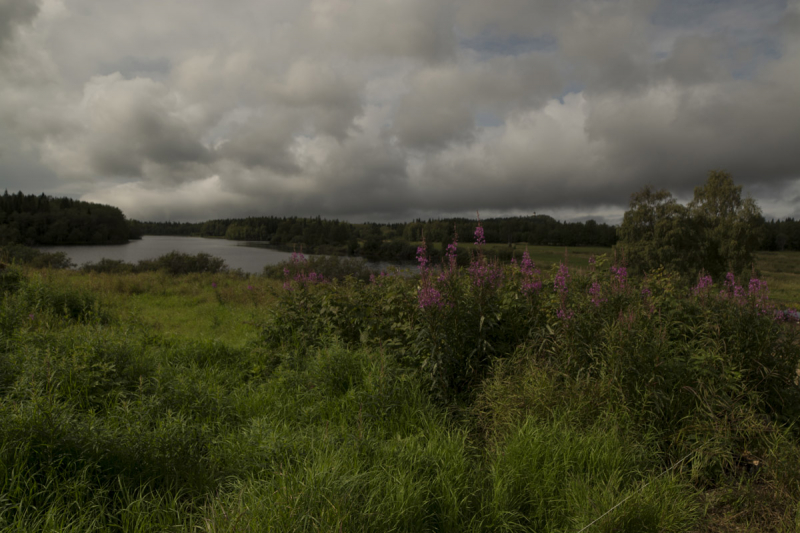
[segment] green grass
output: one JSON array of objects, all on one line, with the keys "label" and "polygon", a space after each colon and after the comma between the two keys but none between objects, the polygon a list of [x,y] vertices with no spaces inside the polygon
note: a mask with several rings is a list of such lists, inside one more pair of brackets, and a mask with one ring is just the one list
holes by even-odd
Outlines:
[{"label": "green grass", "polygon": [[757,257],[756,268],[760,271],[770,287],[770,296],[775,300],[792,307],[800,309],[800,252],[789,251],[787,252],[758,252]]},{"label": "green grass", "polygon": [[59,271],[45,271],[44,275],[48,282],[90,291],[98,296],[106,306],[125,321],[135,322],[165,336],[187,339],[217,340],[239,346],[255,340],[264,309],[274,301],[276,292],[282,287],[279,282],[258,276],[244,277],[226,274],[196,274],[173,276],[160,272],[117,274],[87,274],[63,270]]},{"label": "green grass", "polygon": [[[452,290],[461,299],[428,315],[418,310],[415,280],[389,277],[376,284],[344,283],[283,290],[280,281],[229,274],[95,274],[31,269],[19,280],[9,274],[0,305],[0,531],[408,531],[479,532],[578,531],[600,517],[587,531],[796,531],[800,509],[800,442],[790,420],[796,420],[795,375],[784,367],[796,357],[790,329],[722,299],[678,298],[669,278],[651,285],[658,314],[642,304],[639,290],[609,294],[608,308],[595,308],[586,297],[588,257],[610,251],[602,248],[578,248],[567,251],[573,274],[569,304],[577,313],[572,323],[559,321],[552,280],[539,300],[519,298],[517,280],[494,292],[477,291],[466,276]],[[435,372],[463,371],[453,357],[485,366],[473,376],[468,394],[444,401]],[[760,255],[773,295],[791,294],[792,255]],[[543,272],[563,258],[563,248],[528,247]],[[452,350],[435,359],[430,348],[479,346],[488,359]]]}]

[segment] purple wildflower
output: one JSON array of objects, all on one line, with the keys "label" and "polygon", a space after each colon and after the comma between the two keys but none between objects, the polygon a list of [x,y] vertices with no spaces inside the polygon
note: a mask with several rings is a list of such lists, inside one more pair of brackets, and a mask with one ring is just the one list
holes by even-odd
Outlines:
[{"label": "purple wildflower", "polygon": [[474,235],[475,237],[475,245],[480,247],[486,243],[485,239],[484,230],[479,224],[475,229]]},{"label": "purple wildflower", "polygon": [[693,289],[693,295],[699,295],[705,291],[714,284],[710,275],[706,275],[699,278],[697,285]]},{"label": "purple wildflower", "polygon": [[616,292],[622,291],[626,287],[627,283],[627,279],[628,275],[626,267],[622,266],[612,266],[611,271],[614,277],[612,280],[612,284],[615,291]]},{"label": "purple wildflower", "polygon": [[597,282],[593,282],[588,291],[589,295],[591,296],[590,300],[596,307],[600,307],[602,303],[606,302],[608,300],[602,297],[602,289],[601,285]]},{"label": "purple wildflower", "polygon": [[429,261],[426,255],[427,251],[426,244],[424,236],[421,245],[417,249],[416,257],[418,262],[420,273],[424,274],[427,268]]},{"label": "purple wildflower", "polygon": [[213,283],[211,285],[214,290],[215,288],[216,290],[217,286],[216,282],[211,282]]},{"label": "purple wildflower", "polygon": [[571,310],[564,308],[560,308],[557,312],[557,316],[558,318],[566,321],[572,319],[574,316],[574,312]]},{"label": "purple wildflower", "polygon": [[446,256],[449,264],[450,274],[456,273],[457,265],[457,233],[454,237],[453,242],[447,246],[446,252]]},{"label": "purple wildflower", "polygon": [[568,292],[567,284],[570,277],[569,271],[567,265],[561,263],[557,274],[554,279],[554,291],[560,294],[563,294]]},{"label": "purple wildflower", "polygon": [[500,266],[495,263],[489,263],[485,258],[481,258],[473,261],[467,269],[472,279],[474,287],[498,287],[502,280],[502,270]]},{"label": "purple wildflower", "polygon": [[429,307],[434,306],[441,308],[443,305],[443,300],[441,292],[429,284],[424,284],[421,288],[418,294],[418,304],[420,309],[425,309]]},{"label": "purple wildflower", "polygon": [[522,260],[520,266],[520,271],[525,275],[533,275],[536,273],[540,273],[535,269],[535,265],[531,259],[529,254],[527,250],[523,253]]},{"label": "purple wildflower", "polygon": [[540,291],[542,287],[542,283],[539,277],[540,273],[531,259],[527,249],[523,254],[520,266],[520,271],[523,277],[522,282],[522,292],[529,295],[533,293]]},{"label": "purple wildflower", "polygon": [[29,314],[29,319],[32,320],[36,317],[35,316],[34,314]]},{"label": "purple wildflower", "polygon": [[768,288],[766,282],[757,278],[754,278],[749,281],[748,294],[750,296],[754,296],[758,298],[765,299],[768,294]]},{"label": "purple wildflower", "polygon": [[775,311],[775,319],[779,321],[792,322],[796,322],[800,323],[800,312],[792,308],[788,308],[782,311],[778,310]]}]

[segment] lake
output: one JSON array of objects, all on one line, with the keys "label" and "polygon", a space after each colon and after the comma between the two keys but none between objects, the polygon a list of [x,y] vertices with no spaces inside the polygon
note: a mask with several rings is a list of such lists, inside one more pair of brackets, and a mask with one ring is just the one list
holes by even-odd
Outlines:
[{"label": "lake", "polygon": [[[46,252],[65,252],[72,262],[79,266],[90,262],[95,263],[104,258],[132,263],[147,259],[153,259],[174,251],[195,255],[202,252],[222,258],[230,269],[240,269],[244,272],[258,274],[262,273],[264,266],[277,264],[291,258],[291,253],[264,247],[264,243],[195,237],[167,236],[144,236],[139,240],[131,241],[127,244],[111,245],[38,246],[37,248]],[[376,271],[385,270],[392,266],[398,267],[403,274],[408,275],[419,272],[415,265],[398,265],[387,262],[368,263],[368,267]]]},{"label": "lake", "polygon": [[89,262],[97,262],[104,258],[132,263],[147,259],[153,259],[174,251],[193,255],[202,252],[224,259],[228,267],[250,273],[261,273],[265,265],[272,265],[290,259],[291,253],[260,247],[248,247],[244,241],[237,241],[196,237],[166,236],[144,236],[139,240],[131,241],[127,244],[118,245],[72,246],[41,246],[36,248],[48,252],[65,252],[72,261],[79,266]]}]

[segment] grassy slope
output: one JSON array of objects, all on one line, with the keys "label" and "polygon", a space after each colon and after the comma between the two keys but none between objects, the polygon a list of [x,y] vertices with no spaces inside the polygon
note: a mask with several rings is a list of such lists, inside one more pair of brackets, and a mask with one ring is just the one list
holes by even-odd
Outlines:
[{"label": "grassy slope", "polygon": [[[543,366],[500,368],[487,385],[477,416],[493,420],[484,425],[503,429],[490,436],[476,434],[473,422],[452,420],[428,399],[421,385],[377,351],[348,351],[332,346],[311,354],[301,364],[285,354],[266,354],[252,347],[268,308],[274,304],[280,281],[229,275],[87,274],[65,271],[46,271],[31,274],[52,287],[84,289],[97,296],[115,318],[109,325],[64,323],[43,313],[25,322],[13,360],[25,362],[20,383],[45,383],[41,395],[0,404],[0,416],[15,422],[52,453],[66,447],[69,456],[86,452],[72,451],[74,438],[50,435],[47,424],[65,424],[87,450],[108,448],[127,461],[126,449],[136,450],[135,464],[157,477],[174,460],[187,470],[163,475],[197,489],[194,496],[129,484],[100,490],[77,462],[74,477],[62,478],[47,472],[13,477],[14,469],[0,471],[0,516],[8,494],[30,494],[31,502],[52,507],[51,526],[44,513],[18,514],[19,523],[40,530],[103,530],[109,523],[126,531],[171,528],[205,531],[271,530],[278,531],[479,531],[576,530],[628,495],[636,495],[609,520],[599,522],[596,531],[697,530],[722,532],[757,528],[769,512],[783,513],[771,488],[746,478],[730,487],[710,487],[700,495],[679,476],[656,477],[664,468],[651,446],[622,429],[631,423],[607,390],[549,375]],[[791,259],[799,254],[759,254],[759,265],[774,295],[797,303],[800,272]],[[127,365],[143,375],[121,392],[111,386],[114,369],[84,382],[82,375],[116,350],[127,353]],[[562,260],[563,248],[528,247],[539,267]],[[206,468],[228,476],[225,482],[208,490],[192,471]],[[608,249],[569,249],[570,265],[587,267],[589,256]],[[0,454],[36,465],[39,455],[14,454],[0,448]],[[84,507],[80,520],[70,523],[72,500]],[[559,399],[570,407],[562,417],[549,402]],[[118,509],[110,522],[92,509]],[[50,418],[38,429],[35,408]],[[778,515],[774,523],[789,524],[787,516]],[[575,405],[573,396],[592,400]],[[52,398],[65,398],[63,407]]]},{"label": "grassy slope", "polygon": [[[281,287],[280,282],[256,276],[241,278],[230,276],[198,275],[174,277],[159,273],[107,275],[103,274],[85,275],[70,271],[49,271],[46,275],[55,281],[77,287],[88,288],[97,293],[124,318],[138,320],[159,332],[184,338],[215,339],[241,346],[256,338],[257,328],[252,327],[265,308],[275,301],[275,294]],[[800,308],[800,252],[759,252],[757,256],[757,268],[770,287],[770,298],[787,306]],[[571,247],[529,246],[519,242],[514,248],[519,255],[527,249],[533,261],[544,271],[567,258],[569,266],[587,269],[589,257],[613,253],[610,248],[594,247]],[[458,245],[470,250],[473,246],[469,242]],[[487,248],[508,246],[499,244],[488,244]],[[211,284],[217,283],[216,290]]]},{"label": "grassy slope", "polygon": [[194,274],[176,277],[161,273],[123,274],[84,274],[73,271],[45,271],[45,277],[52,282],[80,289],[89,289],[125,321],[134,321],[168,337],[187,338],[203,340],[217,340],[239,347],[256,339],[258,332],[257,325],[266,307],[274,301],[276,291],[281,288],[280,282],[255,276],[243,277],[228,275]]}]

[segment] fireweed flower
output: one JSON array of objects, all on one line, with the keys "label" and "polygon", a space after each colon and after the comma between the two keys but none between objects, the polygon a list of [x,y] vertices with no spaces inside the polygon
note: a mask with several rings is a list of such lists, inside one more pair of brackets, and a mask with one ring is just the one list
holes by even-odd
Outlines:
[{"label": "fireweed flower", "polygon": [[778,310],[775,311],[775,320],[789,322],[796,322],[800,323],[800,312],[793,308],[788,308],[782,311]]},{"label": "fireweed flower", "polygon": [[628,275],[626,267],[622,266],[612,266],[611,271],[614,277],[612,279],[612,286],[615,292],[619,292],[625,289],[627,283],[627,279]]},{"label": "fireweed flower", "polygon": [[559,270],[554,279],[554,291],[560,294],[566,294],[568,290],[567,284],[570,277],[567,265],[561,263],[559,269]]},{"label": "fireweed flower", "polygon": [[766,314],[770,308],[767,282],[756,278],[750,280],[748,288],[748,297],[751,298],[757,309]]},{"label": "fireweed flower", "polygon": [[480,257],[471,263],[467,270],[472,280],[473,286],[478,288],[483,287],[498,287],[502,281],[502,269],[498,264],[488,262],[484,257]]},{"label": "fireweed flower", "polygon": [[443,305],[443,298],[441,292],[429,284],[423,284],[418,293],[418,305],[420,309],[424,309],[433,306],[441,308]]},{"label": "fireweed flower", "polygon": [[602,289],[601,285],[597,282],[593,282],[588,291],[589,295],[591,296],[590,300],[596,307],[600,307],[602,303],[606,302],[608,300],[602,296]]},{"label": "fireweed flower", "polygon": [[427,252],[426,243],[423,235],[423,239],[420,246],[417,249],[416,256],[419,268],[420,273],[423,274],[426,272],[429,261],[427,257]]},{"label": "fireweed flower", "polygon": [[559,295],[560,301],[560,307],[557,313],[558,318],[565,320],[570,320],[575,315],[571,310],[567,309],[568,283],[570,276],[568,268],[566,264],[560,263],[559,270],[554,279],[554,291]]},{"label": "fireweed flower", "polygon": [[452,275],[456,272],[457,266],[457,233],[454,236],[453,242],[447,246],[446,253],[446,257],[448,262],[450,275]]},{"label": "fireweed flower", "polygon": [[426,243],[423,236],[422,244],[417,248],[417,258],[421,279],[421,284],[418,293],[418,306],[421,310],[433,306],[442,307],[443,303],[443,298],[441,292],[436,289],[432,284],[429,267],[428,268],[429,261],[426,254],[427,250]]},{"label": "fireweed flower", "polygon": [[750,280],[748,288],[748,295],[762,298],[766,299],[768,295],[768,288],[766,282],[757,278],[754,278]]},{"label": "fireweed flower", "polygon": [[540,291],[542,287],[542,283],[539,278],[540,272],[535,266],[529,255],[527,249],[523,254],[520,266],[520,271],[522,275],[522,290],[526,295]]},{"label": "fireweed flower", "polygon": [[563,308],[560,308],[557,312],[557,317],[560,319],[567,321],[573,318],[575,313],[571,310]]},{"label": "fireweed flower", "polygon": [[475,244],[478,248],[486,243],[484,234],[484,230],[482,226],[478,225],[475,230],[474,234],[475,238]]},{"label": "fireweed flower", "polygon": [[694,295],[699,295],[705,292],[709,288],[714,284],[710,275],[706,275],[699,278],[697,285],[692,289]]}]

